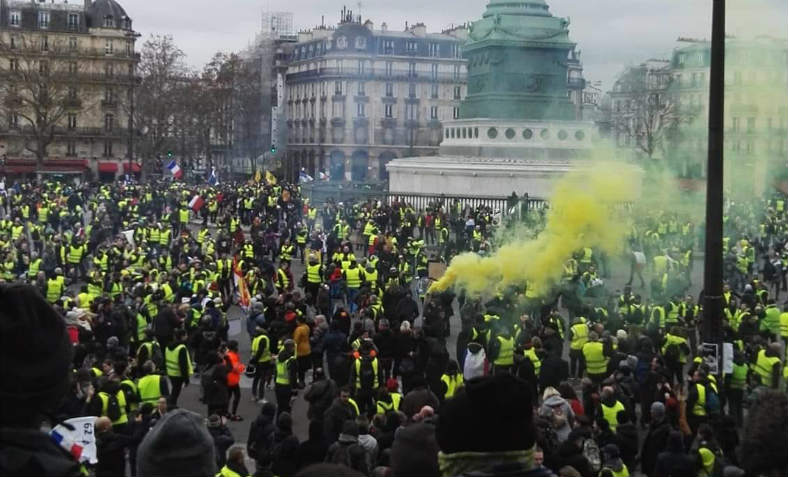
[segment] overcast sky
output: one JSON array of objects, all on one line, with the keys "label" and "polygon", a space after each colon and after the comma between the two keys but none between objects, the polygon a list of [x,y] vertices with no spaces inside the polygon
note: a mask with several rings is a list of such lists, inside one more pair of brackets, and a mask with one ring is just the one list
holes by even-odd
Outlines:
[{"label": "overcast sky", "polygon": [[[701,38],[710,38],[711,0],[548,0],[553,15],[571,18],[570,35],[582,52],[586,78],[591,81],[602,81],[605,89],[609,88],[618,72],[625,66],[639,63],[650,58],[668,58],[679,36]],[[319,25],[323,14],[327,24],[336,24],[343,4],[358,12],[359,4],[354,0],[336,1],[318,0],[119,0],[133,20],[135,28],[145,37],[157,33],[170,33],[187,55],[187,63],[198,69],[217,51],[236,51],[244,48],[259,30],[263,10],[293,12],[297,30]],[[425,22],[429,31],[438,31],[449,26],[480,18],[488,0],[362,0],[360,13],[378,25],[385,21],[391,29],[403,29],[405,23]],[[728,31],[742,37],[764,33],[788,38],[788,0],[728,0]]]}]

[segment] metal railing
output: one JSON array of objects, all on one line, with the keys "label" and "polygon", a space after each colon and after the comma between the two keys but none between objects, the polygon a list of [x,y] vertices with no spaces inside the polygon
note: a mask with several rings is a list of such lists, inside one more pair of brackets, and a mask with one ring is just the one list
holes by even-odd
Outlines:
[{"label": "metal railing", "polygon": [[395,203],[407,204],[417,211],[440,207],[449,210],[458,202],[463,210],[467,207],[474,209],[481,207],[488,207],[495,213],[500,213],[503,217],[515,213],[520,213],[524,210],[539,210],[547,206],[547,202],[539,198],[522,197],[518,198],[462,195],[424,194],[410,193],[412,194],[392,193],[386,190],[386,182],[349,183],[327,182],[315,182],[302,185],[302,194],[309,199],[313,205],[320,205],[332,200],[337,203],[355,203],[375,200],[390,205]]},{"label": "metal railing", "polygon": [[455,74],[454,72],[441,72],[435,73],[428,71],[394,70],[388,72],[384,70],[377,70],[360,72],[351,68],[344,68],[327,67],[322,68],[287,74],[287,81],[300,81],[322,77],[335,77],[374,80],[387,81],[428,81],[445,82],[449,81],[465,83],[467,79],[466,73]]}]

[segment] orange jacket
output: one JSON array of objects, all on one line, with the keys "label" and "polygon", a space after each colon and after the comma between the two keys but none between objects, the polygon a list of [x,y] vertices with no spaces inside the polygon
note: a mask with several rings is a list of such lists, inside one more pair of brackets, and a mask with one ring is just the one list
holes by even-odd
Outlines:
[{"label": "orange jacket", "polygon": [[240,359],[237,353],[232,351],[228,351],[226,357],[226,361],[228,361],[229,367],[229,371],[227,375],[227,385],[231,387],[237,386],[239,384],[241,375],[245,370],[245,365],[240,362]]},{"label": "orange jacket", "polygon": [[308,325],[304,323],[301,323],[295,329],[293,335],[293,339],[296,345],[296,356],[299,357],[307,356],[311,354],[310,335],[310,329]]}]

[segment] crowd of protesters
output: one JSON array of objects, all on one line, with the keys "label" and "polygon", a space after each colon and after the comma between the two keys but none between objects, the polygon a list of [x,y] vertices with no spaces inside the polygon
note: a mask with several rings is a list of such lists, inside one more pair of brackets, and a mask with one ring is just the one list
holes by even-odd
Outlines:
[{"label": "crowd of protesters", "polygon": [[[777,301],[785,286],[788,222],[783,195],[754,205],[730,204],[727,209],[724,338],[732,355],[722,359],[705,345],[700,331],[703,298],[688,295],[697,235],[692,223],[675,214],[661,214],[636,222],[631,235],[630,284],[615,293],[606,288],[613,260],[590,248],[579,249],[564,265],[564,277],[549,296],[537,297],[512,288],[485,299],[427,291],[431,263],[447,262],[458,252],[490,253],[501,217],[488,207],[466,208],[458,201],[437,202],[422,211],[400,201],[310,204],[295,185],[270,182],[222,186],[191,185],[175,182],[71,185],[52,181],[36,184],[23,181],[5,189],[0,206],[0,258],[4,288],[0,289],[0,349],[2,353],[0,463],[3,475],[259,475],[463,475],[660,476],[783,475],[787,472],[788,414],[786,350],[788,313]],[[97,416],[98,465],[80,466],[38,429],[44,421],[52,425],[79,416]],[[244,396],[260,405],[246,436],[232,436],[227,421],[240,421],[239,402]],[[307,401],[308,440],[296,436],[291,404],[296,397]],[[183,409],[178,402],[184,386],[198,385],[204,409]],[[243,333],[230,334],[230,315],[243,308]],[[241,389],[243,374],[251,380],[251,390]],[[249,340],[250,353],[241,352],[240,340]],[[456,309],[461,327],[449,326]],[[448,349],[447,341],[457,334],[456,349]],[[534,225],[544,216],[534,211]]]}]

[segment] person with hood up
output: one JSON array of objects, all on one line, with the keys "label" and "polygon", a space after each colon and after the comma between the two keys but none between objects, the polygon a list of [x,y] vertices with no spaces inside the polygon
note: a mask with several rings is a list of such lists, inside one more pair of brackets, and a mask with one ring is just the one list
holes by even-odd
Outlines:
[{"label": "person with hood up", "polygon": [[338,435],[338,440],[329,446],[326,456],[326,463],[340,464],[363,473],[365,475],[369,475],[370,468],[369,468],[365,449],[358,443],[358,424],[353,420],[347,420],[342,427],[342,432]]},{"label": "person with hood up", "polygon": [[216,472],[215,450],[213,440],[205,425],[203,417],[184,409],[176,409],[165,414],[146,435],[139,446],[137,454],[137,465],[138,475],[148,477],[174,477],[213,476]]},{"label": "person with hood up", "polygon": [[277,418],[277,425],[273,437],[273,451],[271,471],[278,477],[293,477],[297,469],[297,451],[300,443],[297,437],[293,434],[292,427],[293,421],[289,412],[280,412]]},{"label": "person with hood up", "polygon": [[323,424],[322,420],[319,421],[313,420],[309,422],[308,440],[300,443],[296,454],[297,468],[301,469],[310,465],[323,462],[326,456],[328,447],[323,437]]},{"label": "person with hood up", "polygon": [[665,404],[656,401],[651,404],[649,428],[644,440],[640,453],[641,471],[649,477],[653,477],[658,454],[666,448],[669,435],[671,431],[671,427],[666,418]]},{"label": "person with hood up", "polygon": [[319,367],[314,370],[314,381],[306,391],[303,398],[310,404],[307,413],[307,418],[311,421],[318,421],[322,423],[324,413],[331,405],[333,401],[338,395],[339,392],[336,383],[331,379],[326,379],[321,368]]},{"label": "person with hood up", "polygon": [[659,453],[654,467],[652,475],[657,476],[691,476],[696,475],[695,460],[685,453],[684,443],[682,435],[679,431],[671,431],[668,437],[667,445],[664,451]]},{"label": "person with hood up", "polygon": [[79,465],[68,452],[62,449],[46,434],[40,430],[45,417],[54,413],[69,389],[73,349],[63,320],[38,292],[35,288],[25,285],[0,285],[0,363],[0,430],[0,475],[28,475],[73,476],[81,475]]},{"label": "person with hood up", "polygon": [[552,475],[549,470],[535,463],[535,429],[533,425],[533,402],[529,387],[525,382],[509,374],[467,380],[453,398],[447,400],[441,408],[436,430],[436,436],[439,447],[438,461],[440,472],[445,477],[479,472],[483,475],[496,475],[502,472],[513,475],[526,475],[530,477],[544,477]]},{"label": "person with hood up", "polygon": [[213,440],[215,450],[217,467],[221,469],[225,464],[227,460],[226,456],[227,450],[236,442],[230,430],[225,423],[220,415],[216,414],[211,414],[207,420],[207,428]]},{"label": "person with hood up", "polygon": [[603,460],[603,467],[601,473],[608,469],[613,477],[629,477],[630,473],[628,468],[624,463],[620,457],[620,453],[618,447],[614,444],[608,444],[602,448]]},{"label": "person with hood up", "polygon": [[274,420],[276,413],[276,407],[273,403],[267,402],[262,407],[259,416],[251,423],[247,440],[247,450],[250,456],[255,460],[256,474],[263,475],[270,473],[271,459],[273,448],[273,437],[275,429],[275,424]]},{"label": "person with hood up", "polygon": [[538,411],[539,416],[546,419],[551,422],[552,426],[555,431],[558,438],[559,442],[563,442],[568,438],[573,426],[575,416],[570,404],[564,399],[554,387],[549,387],[544,390],[543,397],[543,401]]}]

